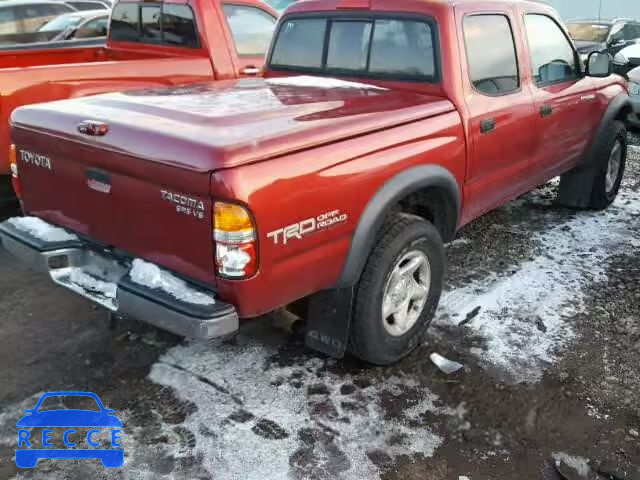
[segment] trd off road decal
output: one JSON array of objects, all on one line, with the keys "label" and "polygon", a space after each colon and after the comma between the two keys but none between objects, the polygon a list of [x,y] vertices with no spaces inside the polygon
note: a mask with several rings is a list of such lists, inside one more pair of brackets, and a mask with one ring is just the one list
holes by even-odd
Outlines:
[{"label": "trd off road decal", "polygon": [[295,239],[302,240],[304,237],[347,221],[349,216],[337,209],[333,211],[324,213],[315,217],[309,218],[291,225],[278,229],[267,234],[267,238],[272,239],[275,245],[286,245],[291,240]]}]

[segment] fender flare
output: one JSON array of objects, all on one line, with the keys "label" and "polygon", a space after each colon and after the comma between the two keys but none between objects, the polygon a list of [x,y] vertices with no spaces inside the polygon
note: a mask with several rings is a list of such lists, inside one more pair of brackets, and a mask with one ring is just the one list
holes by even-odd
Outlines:
[{"label": "fender flare", "polygon": [[609,104],[598,126],[592,142],[585,153],[581,162],[572,170],[562,175],[558,195],[558,203],[569,208],[588,208],[597,171],[597,159],[596,154],[601,144],[605,139],[605,133],[610,125],[620,114],[625,109],[632,109],[630,98],[627,93],[619,93]]},{"label": "fender flare", "polygon": [[628,93],[624,92],[617,95],[609,104],[598,126],[592,142],[589,148],[588,153],[585,158],[584,166],[590,166],[594,164],[596,151],[599,143],[603,137],[606,130],[612,121],[625,109],[632,110],[632,104]]},{"label": "fender flare", "polygon": [[429,187],[440,187],[447,193],[448,199],[455,205],[455,227],[459,225],[461,205],[461,193],[457,181],[450,171],[439,165],[422,165],[413,167],[398,174],[390,179],[380,188],[369,202],[359,220],[358,225],[352,239],[350,247],[337,288],[352,287],[358,280],[376,240],[376,233],[384,221],[388,208],[394,205],[404,197],[416,191]]}]

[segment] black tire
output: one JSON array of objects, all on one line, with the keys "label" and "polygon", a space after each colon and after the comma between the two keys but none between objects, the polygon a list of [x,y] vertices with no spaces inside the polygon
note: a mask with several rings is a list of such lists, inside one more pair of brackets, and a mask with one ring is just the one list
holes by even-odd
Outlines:
[{"label": "black tire", "polygon": [[[442,290],[446,266],[446,258],[443,242],[439,233],[433,225],[420,217],[399,213],[388,220],[381,235],[366,264],[359,282],[356,287],[354,310],[349,339],[349,350],[352,355],[372,364],[379,365],[388,365],[401,359],[413,351],[419,344],[423,334],[434,316]],[[415,250],[423,252],[428,260],[431,274],[431,281],[427,298],[421,313],[414,325],[405,333],[400,336],[393,336],[384,328],[382,310],[383,293],[388,280],[397,262],[406,254]]]},{"label": "black tire", "polygon": [[[596,167],[596,173],[590,199],[589,208],[597,210],[604,210],[614,201],[618,193],[623,177],[626,165],[627,147],[627,133],[625,125],[619,121],[614,121],[609,126],[606,131],[603,139],[600,143],[595,154]],[[607,172],[610,156],[614,147],[619,140],[622,150],[620,164],[616,180],[611,188],[607,191],[606,183]]]}]

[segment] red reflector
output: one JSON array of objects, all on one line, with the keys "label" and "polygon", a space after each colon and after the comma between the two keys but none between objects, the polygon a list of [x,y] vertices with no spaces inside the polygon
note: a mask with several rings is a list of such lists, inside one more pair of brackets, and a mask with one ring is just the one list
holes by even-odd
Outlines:
[{"label": "red reflector", "polygon": [[17,198],[22,200],[22,191],[20,181],[18,177],[14,176],[12,176],[12,185]]}]

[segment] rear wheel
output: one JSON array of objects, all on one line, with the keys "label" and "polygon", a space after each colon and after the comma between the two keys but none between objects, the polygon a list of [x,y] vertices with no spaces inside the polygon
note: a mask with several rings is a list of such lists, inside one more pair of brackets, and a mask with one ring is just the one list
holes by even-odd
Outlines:
[{"label": "rear wheel", "polygon": [[439,233],[432,224],[417,216],[402,214],[393,217],[385,226],[384,231],[371,254],[356,289],[355,307],[349,340],[349,350],[355,356],[373,364],[388,365],[408,355],[419,343],[423,333],[432,319],[440,297],[445,270],[445,256],[443,243]]}]

